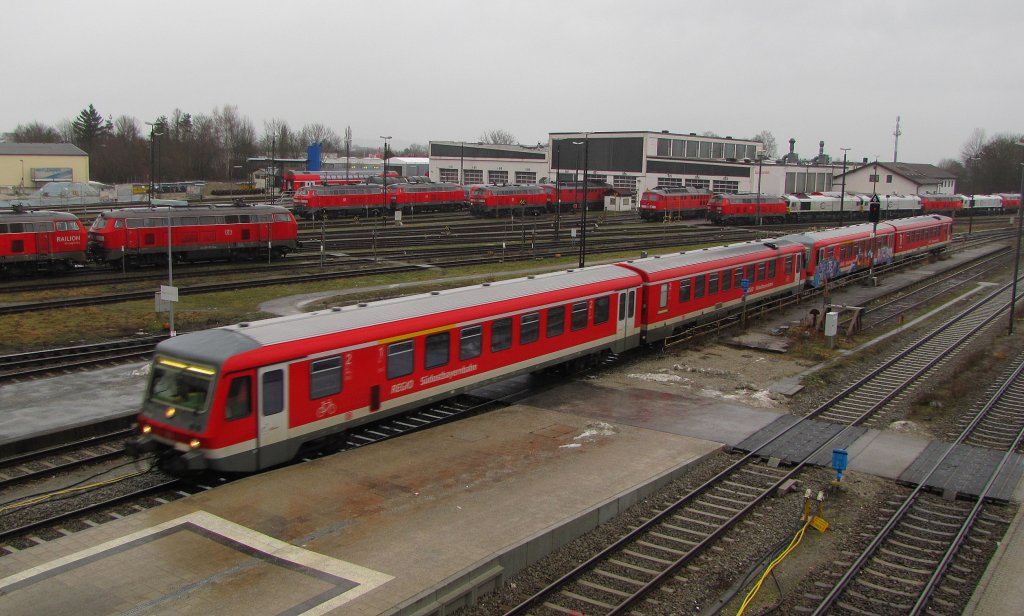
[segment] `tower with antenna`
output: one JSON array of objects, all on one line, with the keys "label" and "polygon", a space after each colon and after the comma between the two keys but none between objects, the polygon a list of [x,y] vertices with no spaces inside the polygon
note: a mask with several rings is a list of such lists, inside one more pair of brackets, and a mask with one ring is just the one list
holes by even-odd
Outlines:
[{"label": "tower with antenna", "polygon": [[900,135],[902,134],[900,130],[900,116],[897,116],[896,127],[894,133],[895,140],[894,144],[894,148],[893,163],[898,162],[898,143]]}]

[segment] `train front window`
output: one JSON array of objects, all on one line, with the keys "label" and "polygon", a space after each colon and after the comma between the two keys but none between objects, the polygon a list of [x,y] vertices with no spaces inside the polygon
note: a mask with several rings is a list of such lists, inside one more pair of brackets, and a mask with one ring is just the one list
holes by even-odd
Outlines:
[{"label": "train front window", "polygon": [[206,408],[213,378],[215,371],[206,367],[193,365],[164,358],[156,361],[153,367],[153,374],[147,399],[162,405],[171,405],[178,409],[183,409],[202,413]]}]

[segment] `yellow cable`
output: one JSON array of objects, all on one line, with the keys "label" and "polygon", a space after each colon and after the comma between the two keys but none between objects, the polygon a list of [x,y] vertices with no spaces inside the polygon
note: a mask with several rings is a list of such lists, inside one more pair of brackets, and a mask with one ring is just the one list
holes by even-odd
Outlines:
[{"label": "yellow cable", "polygon": [[28,506],[44,502],[52,498],[96,488],[102,487],[144,474],[150,471],[145,470],[86,485],[71,487],[35,496],[28,499],[7,504],[0,508],[0,513],[4,513]]},{"label": "yellow cable", "polygon": [[787,556],[798,546],[802,539],[808,526],[813,518],[812,516],[808,516],[806,522],[796,533],[790,543],[784,551],[770,563],[756,584],[748,593],[738,611],[736,616],[741,616],[745,611],[756,595],[767,577],[780,562]]}]

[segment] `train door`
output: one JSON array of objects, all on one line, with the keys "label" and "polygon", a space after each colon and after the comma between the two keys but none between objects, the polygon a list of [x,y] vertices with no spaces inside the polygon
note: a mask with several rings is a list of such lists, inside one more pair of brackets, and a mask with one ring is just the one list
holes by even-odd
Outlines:
[{"label": "train door", "polygon": [[617,341],[618,339],[617,351],[621,351],[628,347],[627,343],[630,338],[638,333],[638,328],[636,325],[636,316],[638,291],[635,287],[631,289],[620,291],[618,300],[617,323]]},{"label": "train door", "polygon": [[49,256],[51,252],[51,244],[50,242],[53,229],[53,223],[49,222],[36,224],[35,242],[36,244],[36,253],[42,257]]},{"label": "train door", "polygon": [[258,370],[258,384],[259,388],[258,403],[258,467],[264,468],[287,461],[292,456],[285,444],[288,439],[288,427],[289,415],[287,391],[287,366],[283,364],[265,367]]}]

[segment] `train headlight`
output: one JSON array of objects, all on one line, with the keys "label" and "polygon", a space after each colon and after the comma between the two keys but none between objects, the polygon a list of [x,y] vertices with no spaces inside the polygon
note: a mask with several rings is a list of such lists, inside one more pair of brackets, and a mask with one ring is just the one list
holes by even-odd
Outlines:
[{"label": "train headlight", "polygon": [[168,407],[165,412],[165,416],[168,418],[172,418],[175,414],[177,410],[173,407]]},{"label": "train headlight", "polygon": [[192,449],[198,449],[201,445],[201,441],[198,439],[194,439],[190,440],[189,445]]},{"label": "train headlight", "polygon": [[141,428],[141,432],[144,434],[150,434],[152,431],[152,426],[148,425],[143,425]]}]

